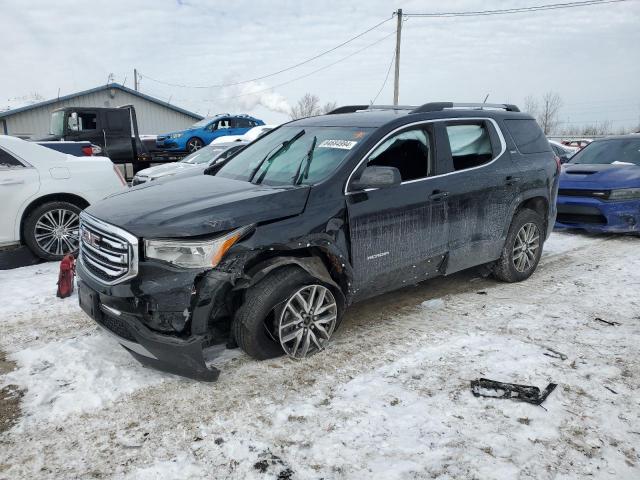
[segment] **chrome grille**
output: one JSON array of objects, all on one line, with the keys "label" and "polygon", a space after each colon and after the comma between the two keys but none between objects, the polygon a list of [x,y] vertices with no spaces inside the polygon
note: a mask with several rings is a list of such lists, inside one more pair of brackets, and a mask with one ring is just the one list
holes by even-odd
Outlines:
[{"label": "chrome grille", "polygon": [[96,280],[104,284],[112,285],[133,277],[137,275],[138,267],[138,242],[136,237],[119,228],[101,221],[83,212],[80,216],[80,253],[79,260],[86,272]]}]

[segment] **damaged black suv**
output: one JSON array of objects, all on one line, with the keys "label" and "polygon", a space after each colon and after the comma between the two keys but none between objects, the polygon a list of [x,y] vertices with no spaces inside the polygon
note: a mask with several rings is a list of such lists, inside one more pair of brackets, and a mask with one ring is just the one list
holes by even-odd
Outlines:
[{"label": "damaged black suv", "polygon": [[205,174],[167,182],[150,182],[90,206],[81,216],[81,246],[78,267],[80,306],[140,361],[164,370],[202,380],[215,380],[220,372],[204,362],[237,345],[257,360],[285,354],[302,359],[323,349],[338,327],[346,307],[368,297],[475,266],[486,265],[499,280],[511,282],[527,279],[535,269],[555,219],[559,164],[536,121],[512,105],[438,103],[414,107],[369,107],[365,105],[342,107],[326,115],[296,120],[270,132],[224,162],[209,168]]}]

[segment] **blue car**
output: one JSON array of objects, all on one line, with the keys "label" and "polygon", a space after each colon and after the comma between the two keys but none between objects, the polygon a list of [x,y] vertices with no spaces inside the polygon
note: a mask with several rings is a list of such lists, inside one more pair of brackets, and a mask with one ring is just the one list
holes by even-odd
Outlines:
[{"label": "blue car", "polygon": [[640,233],[640,136],[636,134],[603,138],[593,142],[573,156],[569,162],[563,166],[558,193],[556,228],[577,228],[594,232],[631,232]]},{"label": "blue car", "polygon": [[164,150],[194,152],[206,145],[210,144],[214,139],[224,136],[233,135],[242,135],[255,126],[264,125],[263,121],[247,115],[239,115],[222,114],[212,117],[206,118],[196,123],[186,130],[179,131],[157,136],[156,144],[157,148]]}]

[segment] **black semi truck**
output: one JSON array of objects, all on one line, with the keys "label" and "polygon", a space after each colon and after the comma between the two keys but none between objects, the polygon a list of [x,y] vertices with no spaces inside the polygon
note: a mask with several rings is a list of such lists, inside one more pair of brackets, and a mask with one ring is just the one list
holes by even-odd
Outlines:
[{"label": "black semi truck", "polygon": [[50,135],[37,140],[41,142],[59,140],[81,142],[87,142],[99,146],[102,150],[102,154],[110,158],[114,164],[119,165],[125,177],[129,180],[139,171],[154,164],[174,162],[183,158],[188,153],[155,151],[155,139],[144,142],[140,139],[135,109],[131,104],[115,108],[89,107],[66,107],[52,111]]}]

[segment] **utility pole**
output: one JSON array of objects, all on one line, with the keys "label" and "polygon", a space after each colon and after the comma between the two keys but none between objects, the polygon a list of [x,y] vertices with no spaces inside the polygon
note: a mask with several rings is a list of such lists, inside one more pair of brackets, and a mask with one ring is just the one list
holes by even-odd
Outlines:
[{"label": "utility pole", "polygon": [[400,54],[401,38],[402,20],[403,14],[402,9],[398,9],[396,13],[397,15],[397,33],[396,40],[395,63],[394,92],[394,97],[393,104],[398,106],[399,96],[399,86],[400,64]]},{"label": "utility pole", "polygon": [[138,78],[137,69],[134,68],[134,90],[137,91],[138,91]]}]

